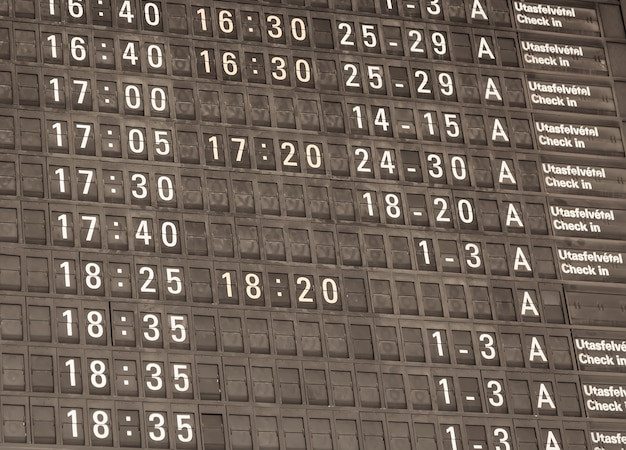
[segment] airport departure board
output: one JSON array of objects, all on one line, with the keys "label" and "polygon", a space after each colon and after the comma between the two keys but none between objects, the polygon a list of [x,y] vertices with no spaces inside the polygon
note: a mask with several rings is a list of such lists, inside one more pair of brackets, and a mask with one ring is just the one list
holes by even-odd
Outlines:
[{"label": "airport departure board", "polygon": [[411,0],[0,0],[0,449],[131,448],[221,450],[623,450],[626,446],[626,45],[625,1]]}]

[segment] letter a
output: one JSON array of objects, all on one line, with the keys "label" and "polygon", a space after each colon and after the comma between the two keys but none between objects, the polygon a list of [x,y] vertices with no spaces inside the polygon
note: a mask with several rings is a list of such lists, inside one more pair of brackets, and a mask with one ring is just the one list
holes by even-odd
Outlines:
[{"label": "letter a", "polygon": [[557,439],[553,432],[554,431],[549,430],[547,436],[547,440],[545,450],[561,450],[561,448]]},{"label": "letter a", "polygon": [[524,291],[523,301],[521,311],[521,315],[523,316],[527,316],[526,311],[531,311],[533,316],[539,317],[539,313],[537,308],[536,307],[530,294],[528,291]]},{"label": "letter a", "polygon": [[515,185],[517,184],[513,174],[506,160],[501,160],[498,182],[503,185],[507,179],[506,183]]},{"label": "letter a", "polygon": [[517,223],[514,226],[523,228],[525,226],[524,225],[520,217],[518,212],[515,207],[513,203],[510,203],[508,207],[506,222],[506,226],[509,227],[513,226],[513,223]]},{"label": "letter a", "polygon": [[531,347],[529,356],[529,360],[531,361],[535,361],[535,357],[538,356],[543,362],[547,362],[548,361],[546,356],[540,343],[536,336],[533,336],[531,340]]},{"label": "letter a", "polygon": [[548,405],[552,409],[556,409],[556,407],[544,383],[540,384],[538,399],[537,408],[541,408],[544,403]]},{"label": "letter a", "polygon": [[486,38],[484,36],[480,38],[478,53],[478,57],[481,59],[485,59],[485,54],[487,59],[491,59],[494,60],[496,59],[494,54],[489,45]]},{"label": "letter a", "polygon": [[495,82],[490,76],[488,79],[486,88],[485,93],[485,99],[488,100],[492,100],[489,98],[493,95],[495,99],[501,102],[502,101],[502,97]]},{"label": "letter a", "polygon": [[509,139],[503,126],[499,118],[495,118],[494,121],[492,132],[492,141],[498,141],[509,142]]},{"label": "letter a", "polygon": [[474,0],[473,3],[471,13],[471,18],[474,19],[480,18],[481,19],[487,21],[489,20],[487,15],[482,5],[479,0]]},{"label": "letter a", "polygon": [[530,265],[521,247],[517,247],[516,252],[514,264],[514,270],[517,271],[521,269],[528,272],[533,272]]}]

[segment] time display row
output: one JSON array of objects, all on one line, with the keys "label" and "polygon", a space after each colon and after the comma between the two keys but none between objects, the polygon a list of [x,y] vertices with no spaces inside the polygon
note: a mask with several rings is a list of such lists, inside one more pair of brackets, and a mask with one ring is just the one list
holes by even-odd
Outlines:
[{"label": "time display row", "polygon": [[[224,121],[230,125],[250,125],[288,129],[298,128],[307,131],[325,131],[329,133],[348,133],[359,137],[372,135],[391,138],[418,139],[426,141],[502,147],[509,148],[513,145],[525,149],[533,148],[532,126],[528,118],[507,118],[494,110],[494,115],[485,116],[483,111],[465,110],[461,113],[458,108],[440,112],[438,108],[415,111],[412,104],[406,104],[407,108],[402,108],[396,103],[382,104],[344,103],[340,101],[322,101],[318,98],[290,98],[229,92],[223,94],[224,103],[220,103],[220,95],[215,91],[199,91],[202,112],[202,117],[196,117],[195,110],[194,90],[190,89],[178,94],[188,98],[189,102],[176,102],[188,117],[208,122],[222,122],[220,108],[224,110]],[[52,129],[50,142],[57,151],[68,147],[62,122],[50,122]],[[14,138],[13,117],[2,116],[0,132],[5,146],[12,145]],[[243,103],[248,99],[252,103]]]},{"label": "time display row", "polygon": [[[456,104],[461,96],[464,103],[507,106],[514,108],[548,110],[615,115],[616,108],[611,87],[604,85],[580,85],[573,83],[555,82],[529,75],[525,79],[509,73],[486,75],[440,70],[415,65],[411,67],[364,64],[359,61],[292,59],[295,70],[287,66],[288,58],[280,56],[269,56],[273,69],[266,71],[264,54],[234,52],[222,49],[216,52],[223,63],[219,66],[230,73],[234,82],[269,84],[266,77],[278,78],[283,89],[273,91],[275,95],[286,94],[284,88],[291,84],[289,70],[294,79],[317,92],[332,93],[340,89],[351,96],[350,101],[384,101],[389,97],[450,101]],[[194,101],[185,97],[184,93],[197,87],[204,88],[204,84],[174,82],[172,86],[161,77],[150,80],[127,77],[123,79],[93,79],[91,74],[84,74],[90,78],[69,78],[65,72],[57,73],[20,70],[15,76],[10,72],[0,72],[2,103],[12,104],[15,96],[21,106],[44,106],[52,108],[93,111],[185,119],[196,119]],[[388,121],[388,116],[376,119],[380,122]],[[325,84],[320,90],[315,80]],[[216,56],[214,52],[206,52],[212,59]],[[241,77],[248,71],[247,79]],[[188,111],[182,107],[187,102]],[[240,58],[246,58],[245,66]]]},{"label": "time display row", "polygon": [[[359,414],[344,408],[330,410],[297,408],[283,405],[278,409],[255,404],[254,410],[246,408],[200,405],[191,405],[174,400],[169,402],[150,401],[136,402],[93,400],[87,405],[84,400],[75,400],[64,398],[31,398],[29,403],[15,396],[6,396],[3,405],[4,414],[3,441],[7,443],[20,443],[76,445],[91,445],[109,447],[196,449],[209,450],[224,448],[252,448],[256,443],[269,450],[288,448],[307,450],[340,448],[341,443],[350,442],[357,448],[372,450],[388,442],[419,450],[438,448],[446,450],[462,450],[492,448],[520,448],[516,446],[560,445],[565,442],[573,449],[580,450],[588,448],[593,438],[587,435],[587,423],[573,420],[566,422],[552,420],[547,416],[532,420],[517,420],[495,415],[486,426],[484,420],[473,417],[455,415],[415,414],[399,416],[390,412],[372,415],[370,411]],[[339,396],[346,390],[340,383],[332,395]],[[592,435],[606,435],[602,431]]]},{"label": "time display row", "polygon": [[[228,220],[224,213],[230,213],[236,217],[237,225],[252,224],[249,218],[264,218],[262,235],[267,239],[274,233],[278,239],[284,232],[269,232],[277,226],[282,230],[284,223],[279,225],[278,217],[290,217],[288,227],[308,229],[311,221],[319,231],[330,222],[329,230],[339,221],[344,228],[351,222],[357,222],[365,234],[376,233],[376,229],[362,225],[383,223],[394,226],[385,229],[389,233],[404,233],[407,225],[416,232],[457,230],[470,235],[474,231],[484,234],[504,233],[612,238],[622,238],[623,232],[619,226],[625,213],[623,209],[603,208],[601,204],[592,205],[552,202],[548,205],[541,199],[529,197],[511,201],[506,197],[485,194],[476,196],[469,192],[436,190],[421,194],[409,190],[397,191],[382,191],[366,185],[356,187],[337,183],[333,186],[295,185],[276,183],[256,183],[246,180],[210,179],[208,185],[216,188],[211,194],[206,210],[216,214],[207,224],[206,214],[166,211],[155,213],[134,209],[130,211],[115,208],[106,210],[57,204],[43,205],[32,203],[14,204],[8,201],[0,211],[0,221],[6,231],[0,241],[8,242],[69,247],[97,248],[178,254],[207,255],[210,241],[215,237],[213,226]],[[200,201],[192,210],[204,209]],[[280,259],[274,252],[272,259],[285,260],[286,254]],[[282,248],[287,241],[281,236]],[[234,189],[230,192],[226,191],[227,186]]]},{"label": "time display row", "polygon": [[[415,282],[409,274],[396,274],[385,277],[383,273],[367,274],[356,271],[343,271],[339,273],[328,270],[312,271],[310,267],[297,267],[291,270],[278,266],[267,266],[261,271],[254,267],[242,267],[224,264],[219,268],[203,267],[199,265],[188,270],[205,276],[206,286],[201,296],[196,291],[186,299],[193,302],[194,311],[207,315],[215,315],[212,311],[197,309],[206,304],[217,304],[230,311],[244,305],[261,314],[258,308],[297,308],[302,313],[309,311],[342,311],[362,314],[420,316],[424,319],[441,317],[478,320],[535,323],[568,323],[569,319],[565,304],[566,297],[572,318],[579,324],[588,324],[580,319],[592,317],[593,302],[583,302],[590,297],[612,299],[619,306],[619,297],[598,290],[581,292],[553,284],[537,284],[530,281],[518,282],[512,286],[509,281],[497,280],[491,283],[477,278],[460,279],[423,274],[420,282]],[[55,315],[48,306],[23,306],[23,301],[2,307],[2,339],[26,340],[26,320],[38,327],[30,326],[29,340],[48,342],[64,342],[52,336],[52,316],[67,323],[61,312]],[[191,314],[180,301],[170,304],[174,297],[161,298],[159,294],[165,290],[161,285],[150,282],[139,292],[143,301],[138,305],[128,303],[116,308],[122,297],[117,298],[112,308],[128,311],[138,310],[127,321],[131,329],[135,326],[133,318],[149,312],[163,318],[158,320],[156,324],[168,322],[165,317],[166,313],[185,317]],[[83,314],[75,306],[57,300],[57,311],[76,310],[74,321],[78,324]],[[147,300],[167,301],[169,306],[162,313],[159,305],[153,305],[146,309],[139,307]],[[111,323],[102,307],[103,323]],[[146,265],[143,272],[155,271],[155,266]],[[81,333],[77,331],[74,343],[80,343]],[[280,319],[292,322],[292,318],[285,316]],[[84,305],[97,310],[97,305]],[[245,352],[243,344],[237,351]],[[29,302],[35,301],[36,297],[29,297]],[[128,331],[128,339],[135,334]],[[292,324],[285,329],[295,329]]]},{"label": "time display row", "polygon": [[[321,178],[402,181],[404,186],[426,183],[432,186],[450,186],[470,188],[496,188],[509,191],[539,192],[543,190],[539,162],[527,155],[521,156],[424,144],[403,143],[392,145],[379,140],[352,139],[348,142],[321,136],[300,136],[289,133],[261,133],[234,127],[204,127],[199,131],[183,127],[161,129],[156,121],[148,128],[143,123],[113,124],[98,124],[83,122],[60,122],[46,121],[49,141],[47,149],[52,155],[44,159],[37,157],[21,157],[19,162],[5,155],[0,164],[4,181],[1,194],[57,198],[79,200],[86,194],[90,201],[104,197],[95,191],[84,194],[76,186],[76,178],[80,170],[92,171],[92,181],[107,182],[100,169],[121,173],[135,166],[136,162],[128,162],[121,166],[116,160],[99,162],[83,158],[93,156],[151,161],[150,168],[172,177],[176,190],[186,189],[186,178],[204,178],[203,173],[188,167],[179,169],[168,162],[234,169],[233,173],[252,175],[251,171],[277,171],[284,175],[306,174],[305,178]],[[42,124],[39,118],[20,117],[18,137],[22,150],[41,152],[46,146],[41,138]],[[600,183],[599,174],[611,173],[613,177],[623,176],[620,169],[594,169],[590,181]],[[68,159],[57,159],[58,153],[74,155],[75,164],[68,165]],[[15,143],[16,133],[13,129],[6,145]],[[51,180],[47,189],[41,181],[36,183],[35,177]],[[61,129],[61,147],[57,146],[57,128]],[[557,172],[561,165],[545,165]],[[260,180],[264,178],[260,172],[252,173]],[[141,165],[137,172],[145,171],[147,165]],[[552,187],[566,187],[553,182]],[[16,180],[21,180],[21,191]],[[599,186],[591,191],[602,191]],[[5,122],[8,127],[12,120]]]},{"label": "time display row", "polygon": [[[5,375],[2,392],[41,392],[85,395],[97,401],[97,396],[134,397],[188,399],[198,401],[214,401],[268,403],[350,407],[450,411],[481,413],[585,417],[579,376],[529,374],[525,377],[517,371],[505,371],[455,369],[455,375],[451,376],[447,367],[425,369],[416,367],[384,366],[380,371],[367,364],[288,360],[284,359],[251,359],[245,363],[241,358],[175,355],[166,357],[149,352],[111,352],[92,350],[85,356],[82,351],[59,351],[59,355],[31,347],[29,356],[20,355],[22,348],[7,346],[1,355],[2,369]],[[561,400],[558,408],[555,397]]]},{"label": "time display row", "polygon": [[[331,3],[327,0],[290,0],[282,8],[279,2],[268,2],[271,6],[259,6],[248,4],[240,6],[219,2],[213,7],[193,5],[182,2],[121,0],[101,2],[95,5],[88,5],[82,0],[48,0],[37,4],[29,0],[18,0],[14,6],[6,2],[0,14],[21,19],[37,19],[53,22],[62,22],[69,25],[99,25],[121,29],[169,34],[174,36],[191,35],[198,37],[220,37],[254,42],[263,40],[273,43],[283,43],[287,40],[298,45],[308,45],[307,33],[310,29],[310,22],[316,18],[337,25],[323,9],[330,9],[337,17],[338,26],[333,28],[341,31],[342,20],[353,20],[355,16],[351,11],[365,13],[357,15],[367,22],[376,23],[381,15],[391,22],[399,19],[459,22],[469,23],[473,26],[497,26],[595,36],[601,36],[601,29],[595,8],[554,5],[550,8],[534,3],[526,6],[499,0],[451,1],[430,0],[422,3],[411,0],[357,0],[353,6],[349,0],[338,0]],[[615,33],[618,25],[608,20],[604,27],[607,34]],[[620,10],[601,10],[603,18]],[[305,14],[305,2],[312,11]]]},{"label": "time display row", "polygon": [[[318,32],[316,36],[331,37],[323,40],[315,48],[307,46],[284,48],[253,43],[240,44],[216,39],[203,40],[167,39],[149,35],[145,37],[129,34],[110,35],[102,32],[77,29],[66,34],[53,27],[31,27],[0,22],[0,34],[5,36],[6,44],[0,48],[0,58],[21,63],[41,63],[75,68],[88,67],[99,69],[121,71],[130,75],[140,72],[157,75],[166,74],[172,76],[241,81],[243,73],[248,82],[322,89],[340,89],[336,81],[324,79],[333,73],[342,72],[335,69],[337,49],[333,47],[333,37],[330,31]],[[479,64],[485,69],[500,67],[583,73],[590,75],[609,75],[609,67],[605,51],[601,44],[572,45],[563,40],[548,42],[530,37],[476,30],[418,24],[401,26],[360,25],[360,33],[369,37],[372,47],[380,45],[386,50],[385,66],[404,68],[416,62],[415,67],[446,66],[448,61],[462,64],[467,71],[468,65]],[[380,66],[380,58],[365,46],[365,52],[356,48],[356,23],[346,22],[339,25],[349,33],[339,38],[341,53],[346,62],[360,61],[369,66]],[[624,48],[617,43],[606,46],[611,57]],[[393,95],[407,96],[406,91],[399,87]],[[381,87],[374,87],[373,94],[383,94]],[[619,65],[610,69],[620,74]],[[380,41],[377,35],[379,28],[383,35]],[[354,85],[346,85],[346,89],[353,91]],[[320,67],[313,71],[313,64]]]}]

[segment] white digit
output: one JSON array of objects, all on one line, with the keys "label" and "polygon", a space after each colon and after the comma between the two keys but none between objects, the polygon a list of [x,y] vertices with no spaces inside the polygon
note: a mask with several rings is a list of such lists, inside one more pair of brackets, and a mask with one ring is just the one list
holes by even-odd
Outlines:
[{"label": "white digit", "polygon": [[448,379],[446,378],[441,378],[438,383],[443,388],[444,400],[446,404],[451,404],[450,389],[449,390]]},{"label": "white digit", "polygon": [[183,290],[183,285],[181,277],[177,275],[180,274],[181,270],[180,268],[166,268],[166,285],[168,293],[175,295],[181,294]]},{"label": "white digit", "polygon": [[190,382],[188,374],[185,372],[189,369],[187,364],[172,364],[173,372],[174,383],[173,384],[175,389],[180,392],[187,392],[190,388]]},{"label": "white digit", "polygon": [[[51,128],[55,131],[56,135],[56,146],[58,147],[62,147],[63,145],[62,125],[58,122],[57,122],[53,124]],[[63,189],[61,192],[65,192]],[[59,169],[57,170],[61,170],[63,169]]]},{"label": "white digit", "polygon": [[159,413],[151,413],[148,417],[148,422],[156,422],[152,426],[155,431],[150,431],[149,434],[150,439],[156,442],[163,441],[166,437],[166,431],[164,426],[165,424],[165,419],[163,415]]},{"label": "white digit", "polygon": [[273,78],[279,81],[284,81],[287,77],[287,73],[285,69],[286,65],[286,59],[278,56],[271,57],[271,63],[275,66],[272,74]]},{"label": "white digit", "polygon": [[424,261],[426,265],[430,265],[431,263],[430,255],[430,251],[427,240],[421,240],[418,244],[418,245],[422,251],[424,257]]},{"label": "white digit", "polygon": [[421,70],[417,70],[414,74],[415,78],[420,82],[417,88],[417,94],[424,94],[428,95],[432,93],[432,90],[428,86],[429,81],[429,77],[428,72]]},{"label": "white digit", "polygon": [[93,428],[93,433],[96,438],[101,439],[105,439],[109,436],[110,432],[109,423],[108,425],[109,419],[108,413],[102,410],[98,410],[93,412],[92,418],[94,423]]},{"label": "white digit", "polygon": [[477,244],[473,243],[466,243],[464,247],[465,251],[469,252],[469,258],[466,258],[466,264],[471,268],[480,268],[482,264],[480,256],[480,248]]},{"label": "white digit", "polygon": [[342,22],[338,24],[338,30],[344,31],[344,34],[340,41],[340,44],[346,46],[355,46],[354,41],[351,40],[350,37],[352,33],[352,26],[348,23],[347,23]]},{"label": "white digit", "polygon": [[450,158],[451,164],[452,172],[452,176],[458,180],[465,180],[467,177],[467,170],[466,163],[464,158],[460,156],[454,156]]},{"label": "white digit", "polygon": [[474,215],[472,203],[466,199],[460,199],[457,203],[458,212],[460,220],[464,223],[469,224],[473,223],[474,219]]},{"label": "white digit", "polygon": [[165,246],[170,248],[175,247],[178,243],[178,231],[176,225],[172,222],[166,221],[161,224],[161,237],[162,241]]},{"label": "white digit", "polygon": [[133,128],[129,130],[128,138],[129,146],[130,151],[137,154],[143,153],[145,150],[145,137],[143,131],[140,129]]},{"label": "white digit", "polygon": [[170,325],[171,337],[172,341],[179,343],[185,342],[187,338],[187,330],[185,327],[185,317],[177,315],[170,315]]},{"label": "white digit", "polygon": [[62,239],[68,239],[68,225],[67,214],[59,214],[57,218],[57,220],[61,222],[61,225]]},{"label": "white digit", "polygon": [[366,200],[367,206],[367,210],[368,214],[370,217],[374,216],[374,212],[373,205],[372,196],[371,192],[367,192],[362,195],[362,197]]},{"label": "white digit", "polygon": [[66,319],[66,334],[69,338],[73,336],[73,326],[72,328],[73,321],[73,317],[72,310],[69,309],[62,312],[62,317]]},{"label": "white digit", "polygon": [[308,277],[301,276],[296,279],[296,284],[298,285],[305,284],[302,291],[298,298],[298,302],[309,303],[315,302],[312,297],[308,297],[309,292],[311,292],[312,284]]},{"label": "white digit", "polygon": [[159,176],[157,179],[157,188],[160,199],[164,201],[172,201],[174,198],[174,184],[171,178],[167,176]]},{"label": "white digit", "polygon": [[428,5],[426,9],[427,9],[428,14],[436,16],[441,14],[441,5],[439,4],[440,0],[430,0]]},{"label": "white digit", "polygon": [[459,137],[461,132],[459,124],[456,119],[457,119],[457,114],[450,114],[444,113],[444,119],[446,130],[447,135],[452,138]]},{"label": "white digit", "polygon": [[233,76],[238,73],[237,56],[232,52],[224,52],[222,55],[222,64],[224,73],[229,76]]},{"label": "white digit", "polygon": [[282,21],[280,17],[275,15],[269,15],[265,18],[269,27],[267,32],[270,37],[274,39],[280,39],[283,35],[283,31],[281,27]]},{"label": "white digit", "polygon": [[196,12],[196,14],[200,15],[201,27],[202,31],[207,31],[208,29],[208,24],[206,12],[204,8],[199,8]]},{"label": "white digit", "polygon": [[85,267],[86,276],[85,280],[86,286],[90,289],[98,289],[102,286],[102,281],[100,276],[101,270],[100,265],[92,262],[93,263],[87,263]]},{"label": "white digit", "polygon": [[487,360],[492,360],[496,358],[496,351],[494,345],[494,339],[492,335],[487,333],[483,333],[479,335],[479,342],[484,344],[485,349],[480,351],[482,357]]},{"label": "white digit", "polygon": [[352,110],[356,115],[357,127],[360,129],[364,128],[363,119],[363,114],[361,109],[361,105],[357,105],[352,108]]},{"label": "white digit", "polygon": [[88,80],[72,80],[72,84],[80,86],[80,89],[77,101],[78,104],[83,104],[83,103],[85,99],[89,82]]},{"label": "white digit", "polygon": [[308,144],[305,150],[306,154],[307,164],[312,168],[317,169],[321,167],[322,161],[322,156],[321,151],[318,145],[314,144]]},{"label": "white digit", "polygon": [[131,109],[139,109],[141,106],[141,96],[140,89],[135,85],[127,85],[125,88],[124,93],[126,106]]},{"label": "white digit", "polygon": [[148,191],[146,187],[147,183],[147,178],[142,174],[138,174],[136,173],[131,176],[131,181],[137,182],[136,189],[132,189],[132,193],[135,198],[139,199],[143,199],[147,197]]},{"label": "white digit", "polygon": [[67,412],[66,416],[71,419],[71,429],[72,437],[78,437],[78,431],[77,414],[77,410],[73,409]]},{"label": "white digit", "polygon": [[73,359],[68,359],[65,363],[65,367],[69,367],[70,386],[76,386],[77,384],[76,373],[75,360]]},{"label": "white digit", "polygon": [[90,169],[79,169],[78,172],[79,175],[86,175],[85,184],[83,189],[82,194],[85,195],[89,194],[91,183],[92,183],[95,176],[95,171]]},{"label": "white digit", "polygon": [[361,161],[358,165],[357,168],[357,172],[371,173],[372,169],[367,167],[367,164],[369,160],[369,154],[367,150],[363,148],[358,148],[356,149],[355,150],[355,156],[359,156],[362,157]]},{"label": "white digit", "polygon": [[139,268],[139,274],[142,275],[147,274],[147,278],[143,284],[140,288],[140,292],[147,293],[156,293],[156,288],[150,286],[155,278],[154,270],[150,267],[144,266]]},{"label": "white digit", "polygon": [[400,201],[398,195],[394,194],[386,194],[385,197],[386,207],[386,211],[387,215],[391,218],[399,218],[401,215],[401,210],[399,204]]},{"label": "white digit", "polygon": [[[78,124],[75,124],[77,130],[83,130],[83,132],[80,144],[80,148],[83,149],[87,147],[87,143],[88,143],[91,131],[91,125],[89,124],[82,124],[76,123]],[[81,101],[79,97],[79,99],[79,104]],[[82,91],[81,94],[82,96]]]},{"label": "white digit", "polygon": [[90,364],[90,370],[92,373],[90,377],[91,384],[96,388],[100,389],[105,387],[107,384],[107,378],[105,373],[106,369],[106,365],[103,361],[99,360],[93,360]]},{"label": "white digit", "polygon": [[302,41],[306,40],[307,33],[306,26],[305,22],[300,18],[296,17],[291,19],[291,33],[293,38],[297,41]]},{"label": "white digit", "polygon": [[93,338],[101,338],[104,334],[104,329],[103,322],[104,324],[104,319],[101,312],[97,311],[90,311],[87,315],[87,319],[89,323],[87,328],[89,336]]},{"label": "white digit", "polygon": [[446,217],[446,213],[448,209],[448,204],[446,199],[439,197],[438,197],[433,200],[434,205],[441,208],[438,213],[436,217],[436,221],[439,222],[443,222],[447,223],[451,222],[451,218],[450,217]]},{"label": "white digit", "polygon": [[157,112],[164,112],[167,108],[167,96],[165,90],[161,87],[153,87],[150,92],[151,104],[152,109]]},{"label": "white digit", "polygon": [[261,288],[259,287],[260,283],[260,279],[258,275],[254,273],[249,273],[245,275],[246,289],[246,294],[250,299],[255,300],[261,298],[262,292]]},{"label": "white digit", "polygon": [[132,23],[134,20],[134,14],[132,14],[132,10],[130,0],[124,0],[118,14],[119,17],[122,18],[126,19],[127,23]]},{"label": "white digit", "polygon": [[[70,49],[72,58],[77,61],[83,61],[86,59],[87,55],[86,42],[84,38],[76,36],[70,40]],[[79,5],[81,4],[77,2]]]},{"label": "white digit", "polygon": [[286,166],[297,167],[298,165],[297,161],[292,160],[296,154],[296,149],[293,143],[289,142],[283,142],[281,145],[281,150],[288,150],[289,152],[285,157],[283,161],[283,165]]},{"label": "white digit", "polygon": [[54,102],[60,102],[60,98],[59,79],[57,78],[51,78],[48,83],[52,85],[52,90],[53,94]]},{"label": "white digit", "polygon": [[445,35],[440,32],[434,32],[431,36],[431,40],[434,46],[433,51],[438,55],[442,56],[446,55],[447,51],[447,47]]},{"label": "white digit", "polygon": [[220,10],[218,14],[219,24],[220,29],[223,33],[228,34],[232,33],[234,30],[234,23],[232,19],[233,15],[230,10]]},{"label": "white digit", "polygon": [[226,291],[227,297],[232,298],[233,296],[232,283],[231,276],[230,272],[225,272],[222,276],[221,278],[225,280]]},{"label": "white digit", "polygon": [[83,16],[84,12],[84,8],[82,2],[79,0],[68,0],[68,10],[70,14],[71,17],[76,18],[80,18]]},{"label": "white digit", "polygon": [[364,24],[361,28],[362,32],[363,42],[366,47],[371,48],[375,48],[377,45],[377,37],[374,31],[376,29],[374,25],[370,25]]},{"label": "white digit", "polygon": [[322,281],[322,291],[324,300],[329,304],[333,304],[337,302],[339,298],[338,288],[337,284],[335,280],[331,278],[324,278]]},{"label": "white digit", "polygon": [[89,225],[86,237],[86,241],[89,242],[92,240],[95,230],[98,218],[97,216],[82,216],[81,219],[82,221],[86,221],[90,224]]},{"label": "white digit", "polygon": [[193,429],[190,423],[186,422],[191,420],[191,414],[176,414],[176,424],[178,432],[177,437],[179,441],[185,443],[189,442],[193,440]]},{"label": "white digit", "polygon": [[368,78],[370,87],[374,89],[381,89],[383,86],[383,78],[382,73],[383,69],[382,66],[367,66]]},{"label": "white digit", "polygon": [[509,435],[506,429],[502,428],[494,428],[494,437],[499,438],[498,443],[503,445],[496,445],[494,450],[510,450],[511,448],[509,441]]},{"label": "white digit", "polygon": [[491,380],[487,382],[487,388],[491,390],[490,395],[488,395],[488,400],[491,405],[495,407],[500,407],[504,405],[504,398],[502,394],[502,386],[500,382],[495,380]]},{"label": "white digit", "polygon": [[149,231],[148,224],[147,220],[142,219],[139,223],[135,236],[136,240],[143,240],[144,245],[149,245],[152,238]]},{"label": "white digit", "polygon": [[454,88],[452,76],[449,73],[443,72],[438,74],[438,78],[439,86],[441,94],[446,96],[450,96],[454,94]]},{"label": "white digit", "polygon": [[149,65],[153,68],[157,69],[163,67],[164,61],[162,48],[158,45],[152,44],[147,47],[147,60]]},{"label": "white digit", "polygon": [[302,83],[307,83],[311,81],[311,72],[312,72],[310,64],[308,60],[304,59],[297,59],[295,62],[295,68],[296,78]]},{"label": "white digit", "polygon": [[157,363],[146,363],[145,370],[149,376],[149,379],[146,379],[146,386],[149,390],[156,391],[163,389],[162,371],[161,366]]},{"label": "white digit", "polygon": [[126,46],[124,50],[122,55],[122,59],[125,60],[130,61],[131,65],[136,65],[139,60],[138,56],[136,54],[136,49],[135,47],[137,43],[132,41],[129,41]]},{"label": "white digit", "polygon": [[155,26],[159,25],[160,21],[160,12],[158,7],[155,3],[149,2],[144,5],[144,19],[147,24],[151,26]]},{"label": "white digit", "polygon": [[385,169],[387,170],[389,174],[393,174],[395,171],[396,166],[393,162],[392,155],[390,150],[385,150],[381,158],[380,167],[381,169]]},{"label": "white digit", "polygon": [[424,53],[425,51],[423,47],[421,45],[423,41],[423,36],[421,31],[417,30],[410,30],[408,33],[409,38],[413,39],[410,49],[411,52],[416,53]]},{"label": "white digit", "polygon": [[153,314],[145,314],[142,321],[148,325],[148,330],[144,332],[144,336],[145,340],[152,342],[159,341],[160,337],[159,319],[157,315]]},{"label": "white digit", "polygon": [[433,331],[432,335],[436,342],[437,353],[439,357],[441,357],[445,356],[442,339],[440,331]]},{"label": "white digit", "polygon": [[157,154],[162,156],[169,155],[171,150],[170,145],[169,138],[168,140],[169,135],[168,131],[164,130],[154,130],[155,145],[156,145],[155,149]]},{"label": "white digit", "polygon": [[455,428],[454,426],[450,426],[445,429],[446,433],[450,435],[450,440],[452,448],[451,450],[457,450],[456,437],[456,433]]},{"label": "white digit", "polygon": [[356,65],[348,63],[344,64],[344,70],[351,72],[350,73],[346,81],[346,87],[360,87],[360,83],[357,79],[358,73],[358,69]]},{"label": "white digit", "polygon": [[443,162],[441,157],[437,154],[432,153],[427,155],[427,162],[429,163],[428,174],[433,178],[442,178],[444,175],[444,171],[442,166]]},{"label": "white digit", "polygon": [[65,168],[57,168],[53,173],[59,177],[59,192],[61,193],[65,193],[66,189]]}]

